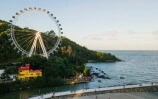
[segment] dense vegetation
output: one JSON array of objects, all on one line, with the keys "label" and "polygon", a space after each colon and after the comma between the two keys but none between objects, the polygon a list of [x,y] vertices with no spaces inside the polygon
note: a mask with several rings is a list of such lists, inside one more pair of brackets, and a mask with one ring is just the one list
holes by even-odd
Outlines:
[{"label": "dense vegetation", "polygon": [[[5,74],[0,78],[5,78],[9,74],[17,74],[18,72],[18,67],[27,63],[29,63],[30,64],[32,69],[42,69],[43,75],[42,77],[37,77],[36,79],[32,79],[28,81],[23,82],[18,80],[14,82],[10,83],[0,83],[0,93],[9,92],[7,91],[16,90],[30,88],[57,86],[68,83],[65,79],[69,79],[72,77],[76,77],[81,74],[84,74],[84,76],[90,76],[89,71],[90,71],[85,65],[85,63],[89,60],[99,62],[120,61],[119,59],[109,53],[103,53],[89,50],[85,47],[83,47],[79,45],[65,37],[62,37],[62,43],[59,50],[52,55],[47,59],[39,55],[36,55],[31,57],[27,57],[23,56],[23,57],[14,50],[14,46],[11,46],[7,35],[9,33],[7,29],[9,28],[8,23],[4,21],[0,21],[0,67],[6,69],[6,74]],[[21,33],[26,33],[30,31],[26,28],[27,29],[23,29],[16,26],[15,30]],[[15,62],[19,62],[21,63],[17,66],[12,67],[8,65]]]}]

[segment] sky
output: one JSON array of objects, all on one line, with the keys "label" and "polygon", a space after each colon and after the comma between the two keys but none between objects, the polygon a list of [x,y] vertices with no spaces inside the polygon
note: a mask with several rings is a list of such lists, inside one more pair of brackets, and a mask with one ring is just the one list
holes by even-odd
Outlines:
[{"label": "sky", "polygon": [[[158,0],[0,0],[0,19],[2,20],[9,21],[14,14],[18,11],[25,8],[34,7],[38,7],[43,8],[49,11],[55,15],[60,22],[62,26],[64,35],[65,36],[79,44],[93,50],[158,50]],[[48,16],[43,17],[43,14],[37,15],[40,13],[33,15],[36,13],[31,13],[20,17],[17,23],[25,27],[26,23],[36,26],[37,29],[41,29],[46,30],[53,23],[47,23],[49,20]],[[39,24],[44,22],[48,25]]]}]

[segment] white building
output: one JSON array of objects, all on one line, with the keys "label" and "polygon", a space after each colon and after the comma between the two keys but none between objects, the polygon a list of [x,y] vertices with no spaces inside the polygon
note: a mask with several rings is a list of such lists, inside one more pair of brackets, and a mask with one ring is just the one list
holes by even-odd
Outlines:
[{"label": "white building", "polygon": [[0,69],[0,76],[6,71],[4,69]]}]

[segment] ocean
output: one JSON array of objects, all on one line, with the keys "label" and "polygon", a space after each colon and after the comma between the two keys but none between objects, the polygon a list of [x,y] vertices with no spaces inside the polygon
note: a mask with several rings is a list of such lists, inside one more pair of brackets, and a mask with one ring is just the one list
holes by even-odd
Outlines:
[{"label": "ocean", "polygon": [[[122,62],[106,63],[88,63],[85,65],[90,66],[97,68],[96,67],[104,71],[111,79],[100,79],[98,80],[101,80],[101,83],[97,82],[98,79],[92,82],[91,81],[88,85],[91,89],[92,87],[94,88],[98,86],[104,87],[111,86],[115,86],[133,84],[138,84],[145,83],[158,82],[158,51],[100,51],[102,52],[106,52],[110,53],[123,60]],[[120,79],[120,77],[122,77],[125,79]]]}]

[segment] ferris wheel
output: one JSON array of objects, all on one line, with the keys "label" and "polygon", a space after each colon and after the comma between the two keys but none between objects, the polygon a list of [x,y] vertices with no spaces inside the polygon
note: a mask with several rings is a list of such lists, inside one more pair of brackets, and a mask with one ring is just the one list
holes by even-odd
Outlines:
[{"label": "ferris wheel", "polygon": [[[61,24],[59,24],[59,20],[56,19],[53,14],[46,10],[41,8],[37,8],[35,7],[33,8],[25,8],[16,13],[15,16],[12,16],[12,20],[10,20],[11,25],[10,23],[9,25],[10,27],[9,31],[11,32],[7,35],[9,36],[9,41],[11,41],[11,45],[15,46],[14,47],[14,50],[17,50],[17,52],[22,54],[23,55],[29,56],[29,57],[36,54],[39,54],[47,58],[50,56],[51,53],[52,55],[55,50],[56,52],[59,47],[61,40],[61,35],[63,34],[61,26]],[[46,32],[42,32],[35,30],[27,28],[25,28],[25,31],[17,26],[16,24],[20,16],[24,14],[24,13],[28,13],[30,12],[42,12],[42,14],[44,14],[48,16],[55,25],[57,30],[56,33],[53,29],[51,30]]]}]

